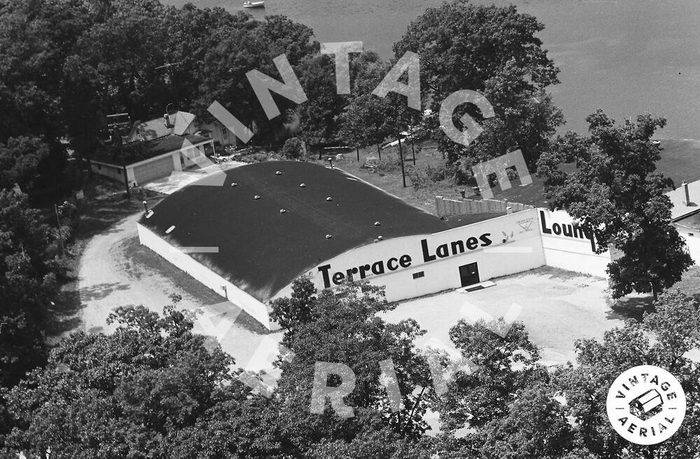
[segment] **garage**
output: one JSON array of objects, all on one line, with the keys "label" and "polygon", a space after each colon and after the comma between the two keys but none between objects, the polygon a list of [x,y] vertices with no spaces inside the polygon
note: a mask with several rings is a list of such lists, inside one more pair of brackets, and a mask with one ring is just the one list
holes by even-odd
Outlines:
[{"label": "garage", "polygon": [[137,165],[133,167],[135,182],[140,185],[144,184],[152,180],[169,176],[173,172],[174,168],[173,160],[171,155],[169,155],[143,164]]}]

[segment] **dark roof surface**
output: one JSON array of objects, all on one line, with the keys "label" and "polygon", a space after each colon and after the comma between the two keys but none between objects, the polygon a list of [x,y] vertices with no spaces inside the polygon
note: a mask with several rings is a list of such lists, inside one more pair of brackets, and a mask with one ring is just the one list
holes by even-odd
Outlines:
[{"label": "dark roof surface", "polygon": [[171,134],[162,137],[147,141],[137,141],[125,144],[118,147],[111,147],[103,150],[94,155],[94,160],[101,161],[117,165],[128,165],[180,149],[186,140],[192,144],[196,144],[211,139],[197,135],[190,135],[182,136]]},{"label": "dark roof surface", "polygon": [[[219,253],[193,253],[192,256],[259,300],[266,301],[297,277],[318,264],[350,249],[370,243],[380,236],[384,239],[437,232],[450,228],[445,222],[337,169],[332,170],[312,163],[285,161],[274,161],[243,166],[226,171],[224,186],[201,186],[201,181],[175,192],[153,208],[153,214],[148,218],[142,217],[140,222],[168,241],[182,247],[219,247]],[[165,231],[173,225],[175,229],[166,235]]]}]

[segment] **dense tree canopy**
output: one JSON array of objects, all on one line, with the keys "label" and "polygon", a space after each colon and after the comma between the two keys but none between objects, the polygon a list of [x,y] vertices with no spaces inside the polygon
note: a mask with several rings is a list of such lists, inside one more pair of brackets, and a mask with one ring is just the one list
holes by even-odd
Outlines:
[{"label": "dense tree canopy", "polygon": [[337,94],[334,62],[328,56],[320,54],[306,57],[299,66],[299,75],[300,82],[306,93],[308,100],[298,108],[299,124],[298,128],[300,136],[310,145],[320,145],[337,143],[338,139],[339,122],[338,117],[342,109],[346,104],[347,96]]},{"label": "dense tree canopy", "polygon": [[63,457],[188,456],[203,452],[212,455],[241,451],[227,449],[235,442],[239,448],[245,448],[246,440],[224,438],[216,431],[222,426],[229,427],[228,435],[236,434],[230,426],[244,424],[249,390],[230,375],[231,358],[219,350],[208,351],[204,345],[204,337],[191,334],[192,324],[181,314],[167,307],[163,318],[140,307],[119,308],[112,318],[120,325],[112,335],[76,333],[64,340],[52,352],[46,367],[36,371],[7,395],[10,410],[17,426],[5,440],[8,447],[42,456],[48,449]]},{"label": "dense tree canopy", "polygon": [[[278,395],[283,403],[280,412],[281,431],[288,453],[303,454],[313,451],[316,442],[351,442],[358,437],[379,435],[380,431],[398,441],[402,438],[415,438],[421,435],[426,426],[422,419],[425,408],[425,399],[417,387],[429,385],[427,367],[415,349],[413,339],[423,333],[413,320],[402,321],[397,324],[388,324],[375,315],[392,307],[383,299],[383,293],[375,287],[350,285],[343,287],[335,293],[325,290],[317,294],[308,278],[295,283],[295,292],[290,301],[282,300],[273,305],[275,316],[281,318],[286,327],[283,342],[294,354],[292,361],[281,363],[282,376],[278,384]],[[342,418],[328,405],[322,415],[309,413],[309,403],[316,362],[340,362],[352,369],[356,377],[355,389],[344,401],[356,410],[353,418]],[[380,361],[392,359],[402,396],[402,409],[393,412],[389,406],[387,392],[380,382]],[[292,304],[299,308],[299,312],[291,309]]]},{"label": "dense tree canopy", "polygon": [[[700,335],[696,326],[700,317],[700,304],[694,299],[678,292],[669,292],[660,296],[655,305],[656,312],[645,316],[641,323],[629,322],[623,327],[606,332],[602,343],[591,339],[580,340],[576,342],[578,366],[561,368],[555,377],[556,383],[566,399],[567,414],[575,421],[573,434],[577,444],[594,457],[693,457],[700,447],[698,398],[700,394],[698,363],[688,357],[687,352],[700,346]],[[681,428],[668,440],[655,446],[644,446],[634,445],[622,439],[611,427],[605,413],[605,402],[608,389],[614,380],[623,370],[637,365],[655,365],[667,370],[679,379],[687,396],[687,413]]]},{"label": "dense tree canopy", "polygon": [[0,122],[0,144],[21,136],[41,138],[49,148],[38,169],[54,192],[65,183],[62,174],[67,166],[66,148],[59,140],[65,137],[79,158],[89,158],[108,138],[106,114],[128,113],[132,121],[152,119],[163,114],[168,107],[191,111],[204,120],[213,120],[206,109],[216,99],[257,133],[255,141],[268,143],[284,134],[283,124],[290,121],[295,104],[280,97],[275,98],[284,116],[268,121],[246,77],[246,72],[256,69],[275,78],[281,78],[271,59],[284,53],[295,70],[308,56],[318,52],[318,43],[312,40],[312,29],[281,16],[270,16],[260,21],[243,12],[232,14],[220,8],[200,9],[188,4],[180,9],[165,6],[155,0],[109,0],[102,2],[35,0],[13,0],[4,3],[0,15],[0,95],[3,116]]},{"label": "dense tree canopy", "polygon": [[13,188],[16,184],[24,193],[31,193],[36,183],[41,164],[49,155],[49,148],[42,140],[36,137],[18,137],[16,138],[9,138],[5,144],[0,143],[0,188],[5,189]]},{"label": "dense tree canopy", "polygon": [[[347,284],[336,291],[317,292],[307,278],[295,282],[292,296],[273,303],[274,316],[284,327],[283,345],[292,353],[276,362],[280,372],[276,387],[265,397],[238,381],[231,358],[192,333],[193,322],[170,306],[161,317],[141,307],[119,308],[112,318],[120,325],[112,335],[75,333],[51,352],[47,367],[35,370],[5,395],[9,411],[5,414],[14,427],[4,440],[7,450],[43,454],[49,447],[56,456],[220,456],[389,457],[543,457],[560,458],[691,457],[700,445],[699,366],[686,353],[700,345],[700,305],[697,300],[677,292],[665,292],[656,303],[656,312],[605,333],[603,340],[585,339],[576,342],[577,364],[545,369],[522,324],[515,323],[503,333],[495,333],[494,323],[457,323],[449,333],[453,343],[470,365],[462,367],[449,379],[447,393],[436,394],[427,359],[415,349],[414,340],[423,333],[411,319],[390,325],[375,315],[390,308],[376,287]],[[622,370],[643,363],[667,368],[681,381],[688,399],[688,413],[680,430],[670,440],[655,446],[632,445],[617,435],[607,420],[604,407],[609,386]],[[317,362],[345,363],[357,377],[354,389],[342,401],[354,410],[354,417],[340,416],[329,403],[320,415],[310,411]],[[393,410],[378,362],[392,360],[401,394],[402,408]],[[426,435],[425,410],[439,411],[443,432],[435,436]],[[326,382],[330,387],[341,382],[333,377]]]},{"label": "dense tree canopy", "polygon": [[306,57],[318,52],[319,46],[318,42],[312,40],[313,31],[308,27],[294,22],[283,16],[267,16],[264,21],[258,21],[246,14],[238,13],[226,26],[212,32],[214,42],[204,55],[201,65],[201,83],[198,97],[195,103],[195,114],[207,118],[206,107],[216,100],[226,107],[245,124],[252,127],[256,135],[255,142],[277,141],[284,133],[283,124],[293,122],[296,104],[282,97],[274,97],[282,115],[270,120],[266,116],[254,92],[245,75],[249,71],[255,69],[278,80],[282,79],[272,59],[284,53],[295,72]]},{"label": "dense tree canopy", "polygon": [[456,143],[446,137],[437,123],[429,124],[438,140],[440,150],[446,154],[450,163],[460,162],[463,168],[519,148],[529,166],[534,168],[539,155],[546,147],[557,126],[563,123],[561,113],[552,104],[545,91],[548,86],[558,83],[557,76],[558,70],[548,57],[537,34],[545,27],[530,15],[519,13],[515,6],[504,7],[476,5],[457,0],[435,8],[428,8],[421,16],[411,23],[401,40],[393,46],[397,58],[410,50],[420,55],[421,88],[425,107],[437,114],[443,100],[453,92],[465,89],[477,91],[485,95],[494,109],[495,117],[484,121],[484,114],[470,104],[460,106],[453,116],[456,126],[461,126],[460,118],[466,113],[483,125],[484,131],[478,139],[467,147]]},{"label": "dense tree canopy", "polygon": [[60,279],[64,273],[54,231],[43,223],[39,212],[28,207],[28,196],[12,190],[0,190],[0,299],[0,386],[8,386],[17,382],[27,371],[44,360],[45,348],[43,332],[51,302],[56,299]]}]

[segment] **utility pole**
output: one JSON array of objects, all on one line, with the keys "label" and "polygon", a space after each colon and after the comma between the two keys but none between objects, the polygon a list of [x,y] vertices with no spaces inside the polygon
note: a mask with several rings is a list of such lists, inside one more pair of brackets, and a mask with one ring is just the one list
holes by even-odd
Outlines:
[{"label": "utility pole", "polygon": [[124,180],[126,191],[127,199],[131,200],[130,189],[128,179],[127,170],[125,165],[123,165],[122,168],[123,170]]},{"label": "utility pole", "polygon": [[411,141],[411,145],[413,157],[413,164],[415,167],[416,163],[416,158],[414,144],[414,140],[412,137]]},{"label": "utility pole", "polygon": [[398,140],[398,147],[401,166],[402,176],[403,186],[405,189],[406,185],[406,180],[404,163],[404,159],[403,157],[401,143],[400,135],[399,133]]}]

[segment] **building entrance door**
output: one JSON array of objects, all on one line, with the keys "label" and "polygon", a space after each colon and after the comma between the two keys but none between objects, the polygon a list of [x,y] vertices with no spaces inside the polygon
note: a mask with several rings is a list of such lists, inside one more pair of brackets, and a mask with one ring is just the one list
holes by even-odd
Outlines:
[{"label": "building entrance door", "polygon": [[476,262],[468,264],[459,267],[459,271],[461,280],[462,287],[469,286],[480,282],[478,268],[478,266]]}]

